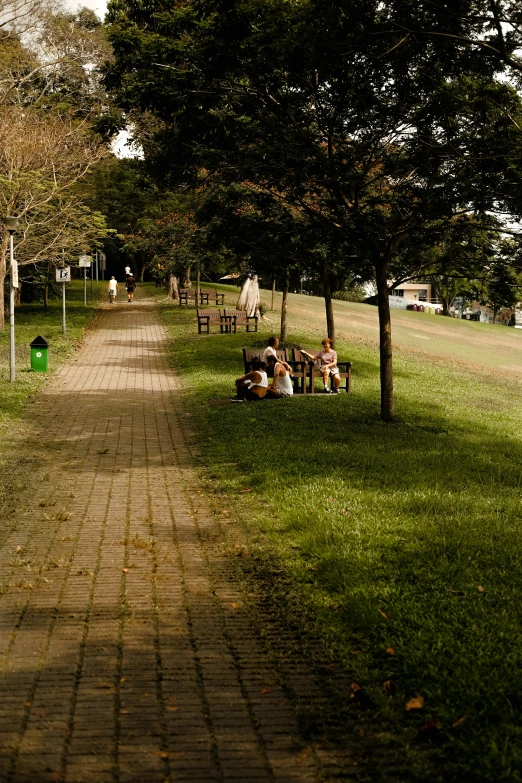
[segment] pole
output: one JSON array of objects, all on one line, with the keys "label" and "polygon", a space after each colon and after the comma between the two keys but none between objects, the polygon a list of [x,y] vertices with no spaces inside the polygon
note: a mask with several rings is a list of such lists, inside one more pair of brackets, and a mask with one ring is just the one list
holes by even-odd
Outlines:
[{"label": "pole", "polygon": [[96,250],[95,254],[96,272],[96,282],[98,282],[99,278],[98,259],[98,251]]},{"label": "pole", "polygon": [[[65,286],[65,282],[62,282],[62,333],[64,337],[66,334],[66,309]],[[65,266],[65,251],[66,250],[62,249],[62,266]]]},{"label": "pole", "polygon": [[16,373],[15,368],[15,306],[13,278],[14,255],[13,234],[11,230],[10,235],[10,383],[14,382]]},{"label": "pole", "polygon": [[87,302],[87,271],[85,266],[84,268],[84,306],[86,306]]},{"label": "pole", "polygon": [[91,291],[91,298],[92,300],[93,288],[94,266],[94,261],[90,266],[89,269],[90,273]]}]

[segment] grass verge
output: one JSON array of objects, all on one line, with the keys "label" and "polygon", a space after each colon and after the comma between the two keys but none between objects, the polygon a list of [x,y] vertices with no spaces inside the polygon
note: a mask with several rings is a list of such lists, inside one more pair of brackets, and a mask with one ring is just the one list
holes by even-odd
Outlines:
[{"label": "grass verge", "polygon": [[5,432],[22,413],[26,402],[45,381],[48,374],[30,371],[30,344],[39,334],[49,342],[49,372],[53,372],[65,359],[82,338],[84,330],[91,322],[102,292],[107,287],[105,282],[94,283],[92,295],[89,282],[87,307],[83,303],[83,281],[75,280],[66,287],[66,320],[67,332],[66,336],[62,336],[62,299],[51,299],[46,310],[42,303],[22,304],[15,309],[16,379],[15,383],[9,383],[9,316],[6,314],[6,325],[4,331],[0,333],[0,432]]},{"label": "grass verge", "polygon": [[[373,346],[337,344],[338,355],[354,362],[354,391],[352,395],[320,396],[211,408],[207,399],[233,394],[233,379],[242,373],[240,346],[264,346],[267,334],[197,336],[193,309],[164,304],[161,311],[173,337],[173,360],[183,376],[209,477],[221,494],[221,511],[234,513],[248,528],[252,545],[261,557],[278,558],[306,610],[353,677],[352,693],[339,694],[356,716],[365,700],[375,731],[386,732],[401,746],[404,779],[439,781],[522,781],[522,635],[520,606],[522,602],[521,387],[470,374],[451,362],[430,367],[413,356],[394,358],[398,417],[391,426],[379,422],[378,355]],[[306,346],[317,344],[317,324],[292,323],[292,342]]]}]

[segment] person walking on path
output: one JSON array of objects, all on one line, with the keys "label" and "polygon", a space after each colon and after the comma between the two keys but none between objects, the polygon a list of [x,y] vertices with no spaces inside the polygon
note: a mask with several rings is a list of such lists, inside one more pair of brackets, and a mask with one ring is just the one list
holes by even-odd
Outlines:
[{"label": "person walking on path", "polygon": [[114,303],[117,295],[118,289],[118,283],[114,276],[112,276],[109,282],[108,288],[109,298],[110,303]]},{"label": "person walking on path", "polygon": [[136,282],[132,274],[127,278],[126,283],[126,288],[128,296],[128,301],[130,304],[133,300],[134,293],[136,288]]}]

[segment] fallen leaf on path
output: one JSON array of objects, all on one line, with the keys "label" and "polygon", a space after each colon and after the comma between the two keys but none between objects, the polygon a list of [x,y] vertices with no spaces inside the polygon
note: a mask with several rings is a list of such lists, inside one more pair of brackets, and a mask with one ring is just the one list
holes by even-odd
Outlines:
[{"label": "fallen leaf on path", "polygon": [[393,689],[393,684],[391,680],[388,680],[384,682],[383,687],[384,691],[389,694],[392,693]]},{"label": "fallen leaf on path", "polygon": [[467,713],[452,724],[452,727],[455,728],[461,725],[467,721],[468,717]]},{"label": "fallen leaf on path", "polygon": [[180,707],[167,705],[166,707],[166,711],[173,712],[175,712],[179,710],[179,708]]},{"label": "fallen leaf on path", "polygon": [[123,573],[127,574],[129,572],[129,568],[124,568],[122,569]]},{"label": "fallen leaf on path", "polygon": [[246,489],[240,490],[240,493],[245,493],[252,492],[253,490],[252,488],[248,488]]},{"label": "fallen leaf on path", "polygon": [[425,724],[419,728],[419,731],[427,731],[431,729],[439,729],[443,728],[441,723],[435,716],[431,716]]},{"label": "fallen leaf on path", "polygon": [[107,449],[99,450],[98,449],[97,453],[103,455],[103,454],[107,454],[109,452],[109,448],[105,448]]},{"label": "fallen leaf on path", "polygon": [[418,695],[407,702],[405,706],[405,710],[408,711],[416,709],[423,709],[424,705],[424,696]]},{"label": "fallen leaf on path", "polygon": [[311,749],[307,746],[297,757],[297,763],[298,765],[302,765],[311,754]]},{"label": "fallen leaf on path", "polygon": [[388,619],[388,618],[385,612],[379,609],[378,612],[383,618]]},{"label": "fallen leaf on path", "polygon": [[233,601],[230,605],[233,609],[237,609],[238,607],[238,603],[234,602]]},{"label": "fallen leaf on path", "polygon": [[393,647],[389,647],[385,649],[387,654],[392,656],[395,655],[395,651]]},{"label": "fallen leaf on path", "polygon": [[271,693],[272,691],[272,689],[267,687],[268,688],[263,688],[260,692],[261,695],[265,695]]},{"label": "fallen leaf on path", "polygon": [[480,585],[478,585],[478,589],[477,587],[479,593],[484,593],[484,587]]},{"label": "fallen leaf on path", "polygon": [[357,692],[362,690],[361,686],[354,682],[352,682],[350,688],[351,686],[351,692],[350,697],[352,700]]}]

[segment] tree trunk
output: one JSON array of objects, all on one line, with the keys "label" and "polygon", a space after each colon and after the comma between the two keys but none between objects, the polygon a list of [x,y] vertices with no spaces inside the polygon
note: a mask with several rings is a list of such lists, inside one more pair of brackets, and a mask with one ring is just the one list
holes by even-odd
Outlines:
[{"label": "tree trunk", "polygon": [[14,302],[15,306],[20,306],[21,302],[22,281],[19,280],[18,286],[14,291]]},{"label": "tree trunk", "polygon": [[140,252],[138,255],[137,264],[138,268],[137,281],[139,282],[143,282],[144,274],[146,263],[146,258],[144,253]]},{"label": "tree trunk", "polygon": [[6,266],[6,258],[8,249],[9,237],[8,232],[4,230],[2,238],[0,264],[0,330],[4,331],[5,325],[5,309],[4,298],[5,288]]},{"label": "tree trunk", "polygon": [[174,300],[177,300],[179,295],[178,282],[177,277],[170,275],[168,282],[168,291],[167,295]]},{"label": "tree trunk", "polygon": [[243,284],[237,305],[237,309],[246,311],[248,316],[253,316],[259,314],[259,305],[260,299],[258,278],[256,274],[252,277],[247,277]]},{"label": "tree trunk", "polygon": [[188,266],[183,269],[182,280],[182,288],[191,288],[192,283],[191,282],[191,268],[192,267]]},{"label": "tree trunk", "polygon": [[380,372],[381,394],[381,418],[387,422],[394,418],[394,403],[392,357],[391,323],[389,301],[389,294],[387,282],[387,266],[385,260],[381,258],[375,265],[376,271],[380,340]]},{"label": "tree trunk", "polygon": [[442,307],[442,314],[445,316],[449,316],[449,302],[448,298],[442,295],[440,296]]},{"label": "tree trunk", "polygon": [[497,323],[496,322],[496,318],[498,311],[496,308],[493,308],[493,324]]},{"label": "tree trunk", "polygon": [[333,306],[327,264],[326,260],[323,260],[321,270],[321,274],[323,289],[323,294],[325,302],[326,315],[327,335],[331,341],[333,348],[335,345],[335,328],[333,312]]},{"label": "tree trunk", "polygon": [[282,298],[281,315],[281,319],[280,342],[285,343],[287,339],[287,306],[289,286],[289,270],[287,266],[284,271],[284,282]]},{"label": "tree trunk", "polygon": [[274,301],[275,291],[276,281],[275,277],[273,277],[272,284],[272,290],[271,307],[272,312],[274,309]]},{"label": "tree trunk", "polygon": [[44,292],[43,301],[44,309],[48,309],[49,295],[49,287],[47,278],[45,279],[44,288]]},{"label": "tree trunk", "polygon": [[199,263],[198,262],[197,269],[196,294],[196,300],[195,298],[196,307],[199,307],[200,303],[200,281],[201,275]]}]

